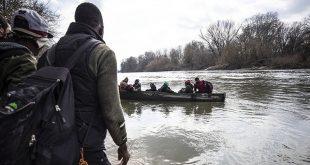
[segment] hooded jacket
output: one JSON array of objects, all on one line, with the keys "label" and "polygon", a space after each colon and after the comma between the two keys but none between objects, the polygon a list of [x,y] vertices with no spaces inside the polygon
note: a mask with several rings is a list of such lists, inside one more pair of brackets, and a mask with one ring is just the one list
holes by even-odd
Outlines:
[{"label": "hooded jacket", "polygon": [[[65,36],[60,39],[56,47],[56,66],[62,66],[74,51],[90,38],[94,38],[103,42],[90,50],[86,50],[78,61],[76,66],[70,71],[73,81],[77,114],[77,120],[80,138],[80,142],[82,143],[87,129],[91,124],[91,128],[85,144],[90,150],[104,149],[104,140],[106,135],[106,131],[108,130],[112,138],[117,145],[121,145],[127,141],[127,135],[125,127],[125,122],[121,106],[117,83],[117,66],[115,54],[104,42],[100,36],[87,24],[73,22],[75,23],[71,23]],[[85,36],[77,39],[73,39],[77,34],[79,35],[83,34]]]},{"label": "hooded jacket", "polygon": [[14,87],[24,79],[36,71],[36,67],[37,61],[35,57],[34,57],[29,49],[19,44],[11,42],[0,42],[0,82],[1,80],[0,87],[0,96],[1,96],[5,95],[8,90]]}]

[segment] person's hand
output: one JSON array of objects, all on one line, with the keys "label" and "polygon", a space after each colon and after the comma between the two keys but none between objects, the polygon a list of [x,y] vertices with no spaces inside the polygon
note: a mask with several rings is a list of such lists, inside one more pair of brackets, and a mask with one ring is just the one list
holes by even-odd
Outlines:
[{"label": "person's hand", "polygon": [[118,160],[120,160],[120,163],[118,164],[125,165],[126,165],[129,160],[130,156],[129,151],[128,153],[127,143],[122,144],[120,147],[119,145],[118,152]]}]

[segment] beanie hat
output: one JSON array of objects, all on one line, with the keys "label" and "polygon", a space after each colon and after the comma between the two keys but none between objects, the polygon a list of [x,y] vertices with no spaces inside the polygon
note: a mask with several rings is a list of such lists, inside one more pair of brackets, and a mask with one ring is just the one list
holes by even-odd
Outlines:
[{"label": "beanie hat", "polygon": [[87,2],[83,2],[85,3],[81,3],[76,9],[75,14],[75,21],[77,22],[86,24],[92,27],[97,27],[95,26],[101,25],[103,28],[103,21],[101,13],[97,6],[94,5],[94,4]]},{"label": "beanie hat", "polygon": [[28,9],[20,9],[16,11],[13,16],[13,30],[15,31],[24,33],[33,37],[40,38],[53,38],[53,35],[48,32],[48,25],[44,18],[39,15],[36,11]]}]

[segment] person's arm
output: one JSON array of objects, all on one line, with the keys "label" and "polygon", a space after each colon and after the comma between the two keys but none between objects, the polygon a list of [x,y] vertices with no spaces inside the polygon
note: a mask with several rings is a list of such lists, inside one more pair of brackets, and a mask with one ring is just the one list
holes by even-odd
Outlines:
[{"label": "person's arm", "polygon": [[122,158],[123,164],[127,164],[130,156],[127,147],[127,135],[125,126],[125,122],[122,109],[121,107],[119,93],[118,89],[117,72],[117,67],[116,58],[114,52],[105,45],[104,44],[100,44],[93,50],[90,59],[90,67],[97,76],[97,88],[100,105],[104,120],[110,134],[115,144],[119,146],[118,152],[120,160]]}]

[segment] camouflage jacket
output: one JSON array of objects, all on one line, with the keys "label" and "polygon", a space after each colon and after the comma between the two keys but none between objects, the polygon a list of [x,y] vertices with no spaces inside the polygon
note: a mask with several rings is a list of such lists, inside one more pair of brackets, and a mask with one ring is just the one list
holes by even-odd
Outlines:
[{"label": "camouflage jacket", "polygon": [[27,77],[33,73],[36,69],[37,60],[36,59],[32,54],[29,49],[19,44],[11,42],[0,42],[0,81],[1,79],[0,88],[0,96],[1,96],[5,95],[8,90],[16,86],[23,79]]}]

